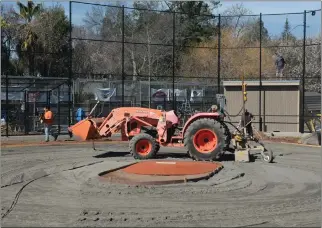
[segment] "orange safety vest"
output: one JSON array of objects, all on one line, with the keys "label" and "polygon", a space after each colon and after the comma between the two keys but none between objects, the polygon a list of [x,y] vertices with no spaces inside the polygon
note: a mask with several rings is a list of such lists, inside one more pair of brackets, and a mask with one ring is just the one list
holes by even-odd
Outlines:
[{"label": "orange safety vest", "polygon": [[47,124],[52,124],[53,122],[53,115],[52,111],[48,110],[50,111],[45,112],[44,117],[44,123]]}]

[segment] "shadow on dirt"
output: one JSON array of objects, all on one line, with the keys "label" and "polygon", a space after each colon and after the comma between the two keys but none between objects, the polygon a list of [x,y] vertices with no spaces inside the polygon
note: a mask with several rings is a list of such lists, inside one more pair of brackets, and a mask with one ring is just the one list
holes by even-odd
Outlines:
[{"label": "shadow on dirt", "polygon": [[[219,162],[228,161],[235,161],[235,154],[227,152],[223,154],[218,160]],[[258,160],[257,156],[255,156],[252,154],[250,154],[250,159],[249,157],[250,161],[248,162],[255,162],[255,160]]]},{"label": "shadow on dirt", "polygon": [[[109,151],[93,156],[95,158],[101,158],[118,157],[123,157],[128,156],[126,157],[131,157],[131,154],[128,152],[120,152]],[[170,158],[179,159],[187,159],[191,158],[186,154],[184,153],[160,153],[159,155],[158,153],[156,159],[166,159]]]},{"label": "shadow on dirt", "polygon": [[117,157],[124,157],[128,155],[130,156],[130,153],[128,152],[117,152],[109,151],[107,152],[93,156],[93,157],[98,158],[102,158]]},{"label": "shadow on dirt", "polygon": [[219,162],[226,161],[234,161],[235,159],[235,155],[232,153],[226,153],[228,152],[224,153],[223,156],[222,154],[218,160]]},{"label": "shadow on dirt", "polygon": [[[157,157],[154,159],[190,159],[192,160],[187,153],[159,153],[161,154],[157,154]],[[121,157],[132,157],[132,155],[128,152],[120,152],[109,151],[93,156],[95,158],[102,158]],[[235,155],[232,153],[225,153],[217,160],[218,162],[231,161],[235,161]],[[250,161],[248,162],[255,162],[261,160],[262,160],[261,154],[250,154]],[[274,160],[272,163],[276,163]]]},{"label": "shadow on dirt", "polygon": [[164,159],[171,158],[180,159],[178,158],[187,159],[191,159],[188,155],[187,153],[165,153],[163,154],[157,154],[157,159]]}]

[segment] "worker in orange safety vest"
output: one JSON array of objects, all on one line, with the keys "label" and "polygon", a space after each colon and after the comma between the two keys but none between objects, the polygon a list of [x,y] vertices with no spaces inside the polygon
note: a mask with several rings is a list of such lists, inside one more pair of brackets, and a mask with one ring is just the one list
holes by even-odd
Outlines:
[{"label": "worker in orange safety vest", "polygon": [[53,133],[52,130],[52,126],[54,118],[53,112],[51,111],[49,106],[47,104],[44,109],[44,113],[41,118],[41,119],[44,124],[45,137],[45,141],[48,142],[49,140],[49,132],[54,139],[56,141],[58,137],[58,134]]}]

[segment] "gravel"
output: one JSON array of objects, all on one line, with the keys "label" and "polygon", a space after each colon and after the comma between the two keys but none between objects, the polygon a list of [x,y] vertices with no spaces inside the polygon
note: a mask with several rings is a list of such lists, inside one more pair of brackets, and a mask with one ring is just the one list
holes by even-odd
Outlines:
[{"label": "gravel", "polygon": [[[271,143],[270,147],[274,150],[275,162],[270,164],[265,163],[259,158],[250,163],[237,163],[233,161],[223,161],[224,169],[208,180],[192,183],[158,186],[133,186],[100,182],[97,177],[98,172],[132,163],[136,161],[127,153],[128,147],[125,143],[113,144],[98,144],[95,151],[88,145],[30,146],[26,147],[2,148],[2,157],[1,161],[2,171],[1,177],[2,219],[2,226],[24,226],[83,227],[87,226],[104,227],[146,226],[161,227],[176,227],[229,226],[233,227],[246,226],[280,227],[291,226],[307,227],[320,226],[321,204],[321,179],[320,148]],[[163,148],[160,151],[162,158],[174,160],[189,160],[183,149]]]}]

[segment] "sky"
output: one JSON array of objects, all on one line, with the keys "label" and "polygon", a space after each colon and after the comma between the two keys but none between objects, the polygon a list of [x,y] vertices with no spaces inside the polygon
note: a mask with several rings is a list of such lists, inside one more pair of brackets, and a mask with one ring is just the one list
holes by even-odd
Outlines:
[{"label": "sky", "polygon": [[[267,14],[294,13],[299,12],[321,9],[321,1],[228,1],[221,1],[221,7],[213,12],[215,14],[221,13],[230,7],[235,4],[243,4],[244,7],[252,11],[253,14],[260,14],[258,13]],[[293,34],[299,37],[303,37],[303,14],[279,15],[269,16],[263,15],[262,17],[264,24],[270,35],[279,35],[283,29],[283,27],[287,17]],[[307,14],[307,37],[311,37],[315,36],[321,32],[321,10],[314,16]],[[91,5],[72,3],[72,11],[73,15],[72,18],[73,24],[82,24],[85,12],[91,9]],[[69,1],[58,1],[65,9],[66,15],[69,15]],[[105,1],[91,1],[89,0],[85,2],[89,2],[114,5],[113,2]],[[45,5],[53,5],[57,4],[57,1],[45,1]],[[134,1],[126,1],[125,4],[131,6]],[[16,4],[12,0],[10,4]],[[3,3],[8,3],[8,1],[3,1]]]},{"label": "sky", "polygon": [[[221,1],[222,7],[216,12],[219,13],[230,7],[235,4],[243,4],[244,7],[250,10],[255,14],[270,14],[293,13],[302,12],[307,9],[307,11],[321,9],[321,1]],[[303,14],[297,15],[277,15],[267,16],[263,15],[262,18],[265,26],[268,30],[271,35],[278,35],[283,29],[284,23],[287,17],[293,34],[299,37],[303,37]],[[307,14],[307,19],[306,23],[308,27],[306,32],[308,37],[315,36],[321,32],[321,12],[316,12],[315,17],[311,16],[311,14]]]},{"label": "sky", "polygon": [[320,9],[321,7],[321,2],[319,1],[308,1],[304,0],[306,1],[221,1],[222,7],[223,8],[227,8],[233,5],[234,4],[241,4],[241,3],[247,8],[254,12],[252,13],[258,14],[260,13],[267,14],[283,13],[287,12],[291,13],[298,12],[302,12],[305,10],[311,10]]}]

